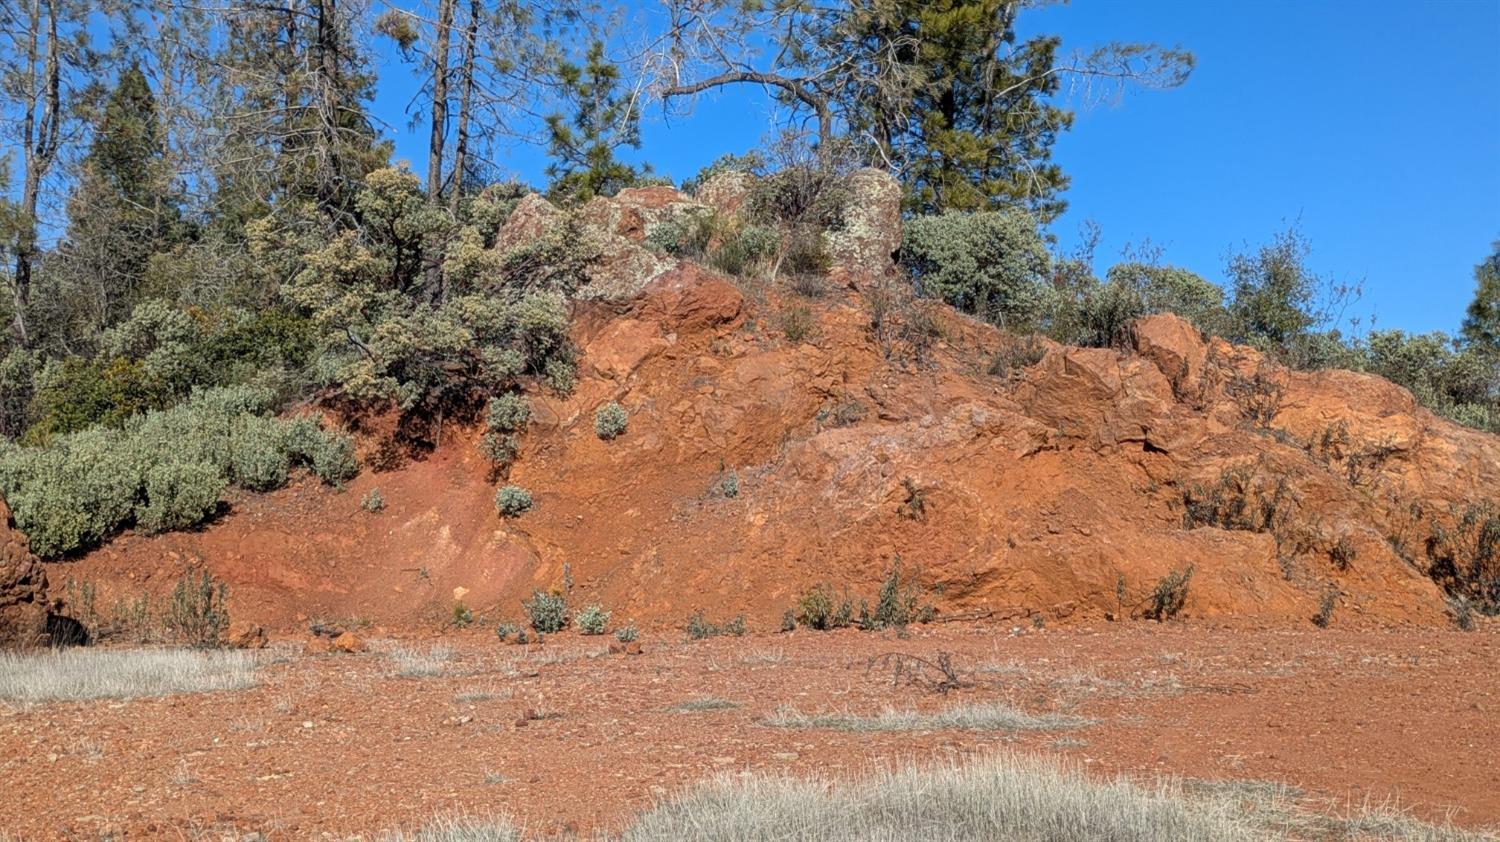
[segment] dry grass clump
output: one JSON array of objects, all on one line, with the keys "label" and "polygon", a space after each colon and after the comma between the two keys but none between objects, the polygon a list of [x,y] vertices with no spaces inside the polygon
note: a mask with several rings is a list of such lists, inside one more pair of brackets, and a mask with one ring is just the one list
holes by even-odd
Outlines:
[{"label": "dry grass clump", "polygon": [[[944,842],[1023,840],[1027,842],[1239,842],[1243,840],[1371,840],[1389,842],[1473,842],[1493,837],[1422,823],[1397,811],[1379,808],[1354,810],[1342,817],[1305,810],[1296,791],[1274,782],[1234,781],[1197,784],[1186,790],[1175,780],[1143,785],[1124,779],[1092,779],[1078,769],[1040,758],[1006,754],[964,766],[940,765],[889,770],[854,780],[764,775],[745,778],[722,775],[637,817],[622,834],[597,837],[616,842],[782,842],[937,840]],[[386,842],[511,842],[532,837],[505,819],[458,818],[438,819],[414,835],[389,835]]]},{"label": "dry grass clump", "polygon": [[412,678],[429,677],[443,675],[453,654],[451,648],[439,646],[424,650],[402,645],[395,645],[387,653],[393,662],[397,676]]},{"label": "dry grass clump", "polygon": [[719,840],[902,840],[1116,840],[1120,842],[1168,840],[1251,840],[1265,837],[1214,803],[1188,801],[1171,786],[1141,787],[1122,780],[1094,781],[1077,771],[1022,757],[1007,757],[963,767],[906,768],[854,781],[807,780],[772,776],[737,780],[721,778],[643,815],[622,837],[629,842],[672,839]]},{"label": "dry grass clump", "polygon": [[821,728],[848,731],[925,731],[948,730],[991,731],[1032,731],[1069,729],[1093,724],[1093,720],[1058,714],[1031,714],[997,702],[955,706],[931,713],[908,710],[887,709],[873,716],[861,716],[848,713],[805,714],[792,707],[782,707],[764,720],[765,724],[776,727]]},{"label": "dry grass clump", "polygon": [[684,701],[666,709],[671,712],[700,712],[724,710],[738,708],[738,703],[728,700],[710,697],[706,697]]},{"label": "dry grass clump", "polygon": [[21,703],[166,696],[171,694],[245,689],[255,685],[258,658],[252,653],[232,651],[200,651],[181,649],[67,649],[32,654],[0,653],[0,699]]}]

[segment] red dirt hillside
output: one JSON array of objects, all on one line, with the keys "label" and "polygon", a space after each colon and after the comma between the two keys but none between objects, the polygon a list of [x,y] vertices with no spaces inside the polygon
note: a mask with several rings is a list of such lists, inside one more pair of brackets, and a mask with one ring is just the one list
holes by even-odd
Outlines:
[{"label": "red dirt hillside", "polygon": [[[1040,361],[1007,378],[989,372],[995,353],[1015,340],[950,310],[934,307],[943,331],[921,365],[875,338],[865,300],[848,290],[809,301],[816,325],[800,344],[782,335],[780,316],[805,300],[737,286],[685,263],[624,304],[581,303],[574,329],[581,356],[578,387],[569,398],[534,394],[532,419],[509,481],[531,490],[537,506],[517,519],[501,520],[474,431],[449,428],[437,453],[388,473],[365,472],[341,493],[306,482],[269,495],[236,497],[230,513],[199,532],[124,537],[78,560],[47,565],[55,593],[71,578],[99,584],[101,605],[144,588],[163,592],[186,569],[201,566],[228,583],[234,617],[289,631],[310,617],[431,626],[450,616],[456,591],[481,616],[515,618],[531,589],[558,586],[570,564],[576,605],[595,602],[646,625],[676,625],[700,607],[714,620],[745,612],[754,628],[772,628],[798,593],[816,582],[871,598],[896,556],[916,569],[941,613],[990,610],[1000,619],[1039,615],[1052,622],[1134,613],[1163,575],[1194,565],[1184,616],[1246,616],[1270,623],[1305,623],[1334,592],[1336,624],[1446,624],[1444,595],[1425,573],[1424,541],[1451,507],[1500,498],[1500,439],[1441,420],[1384,379],[1347,372],[1294,373],[1265,362],[1254,350],[1205,339],[1182,319],[1159,315],[1137,323],[1131,351],[1048,346]],[[1236,469],[1225,489],[1248,488],[1248,510],[1274,510],[1268,531],[1184,528],[1184,492],[1206,496]],[[629,431],[608,443],[594,433],[594,410],[612,399],[629,410]],[[371,515],[359,500],[378,486],[387,508]],[[737,497],[717,490],[729,470],[739,480]]]}]

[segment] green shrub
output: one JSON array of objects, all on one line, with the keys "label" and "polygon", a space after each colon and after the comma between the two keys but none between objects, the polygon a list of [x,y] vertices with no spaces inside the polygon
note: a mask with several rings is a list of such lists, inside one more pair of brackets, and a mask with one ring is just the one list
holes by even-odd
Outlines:
[{"label": "green shrub", "polygon": [[1329,588],[1320,599],[1319,609],[1312,618],[1312,622],[1319,628],[1326,628],[1330,626],[1337,604],[1338,593],[1337,589]]},{"label": "green shrub", "polygon": [[492,463],[503,466],[512,464],[519,455],[520,443],[519,437],[511,433],[504,433],[488,432],[481,437],[479,448],[481,454]]},{"label": "green shrub", "polygon": [[603,634],[610,618],[610,612],[605,610],[599,604],[590,604],[574,616],[574,623],[583,635],[596,635]]},{"label": "green shrub", "polygon": [[514,392],[508,392],[490,399],[487,405],[485,418],[487,429],[492,432],[513,433],[523,430],[530,417],[530,402],[525,396]]},{"label": "green shrub", "polygon": [[1210,526],[1226,530],[1279,533],[1284,531],[1293,515],[1296,502],[1286,477],[1278,476],[1273,479],[1263,476],[1256,465],[1225,469],[1213,484],[1193,483],[1182,492],[1181,501],[1184,509],[1183,526],[1187,529]]},{"label": "green shrub", "polygon": [[473,623],[474,619],[473,611],[462,601],[456,601],[453,605],[451,615],[451,619],[454,626],[458,628],[466,628]]},{"label": "green shrub", "polygon": [[1182,570],[1171,572],[1158,581],[1149,596],[1142,616],[1147,619],[1163,622],[1174,618],[1184,608],[1194,570],[1194,565],[1189,565]]},{"label": "green shrub", "polygon": [[499,640],[503,642],[513,636],[517,636],[521,631],[515,624],[508,622],[502,622],[496,625],[496,633]]},{"label": "green shrub", "polygon": [[805,304],[798,303],[787,306],[780,310],[778,314],[777,325],[789,342],[800,343],[812,335],[817,325],[817,321],[810,307]]},{"label": "green shrub", "polygon": [[358,471],[353,437],[346,434],[332,433],[323,436],[319,447],[313,452],[310,467],[313,473],[325,483],[331,485],[341,485],[357,475]]},{"label": "green shrub", "polygon": [[923,615],[920,605],[920,588],[916,582],[903,576],[901,559],[897,558],[893,563],[891,569],[880,590],[874,614],[867,625],[871,628],[903,628]]},{"label": "green shrub", "polygon": [[594,418],[594,425],[596,433],[600,439],[608,441],[620,436],[628,429],[628,416],[625,410],[618,402],[611,401],[597,409]]},{"label": "green shrub", "polygon": [[177,582],[162,618],[163,625],[177,642],[198,647],[219,646],[230,621],[226,607],[227,587],[222,583],[218,583],[205,571],[198,577],[188,574]]},{"label": "green shrub", "polygon": [[530,601],[523,601],[523,607],[533,630],[539,633],[555,633],[560,631],[568,624],[568,619],[565,596],[540,590],[535,590]]},{"label": "green shrub", "polygon": [[710,267],[729,275],[739,277],[761,273],[768,267],[778,248],[779,239],[775,229],[763,225],[746,224],[740,225],[723,235],[717,247],[710,250],[708,257]]},{"label": "green shrub", "polygon": [[345,434],[325,432],[314,418],[304,416],[294,419],[284,427],[283,446],[291,458],[299,464],[305,465],[324,482],[331,485],[339,485],[353,478],[358,473],[358,465],[355,459],[353,438]]},{"label": "green shrub", "polygon": [[798,598],[795,618],[798,623],[808,628],[816,630],[828,630],[835,627],[835,608],[832,596],[824,585],[820,583],[807,590]]},{"label": "green shrub", "polygon": [[533,508],[533,498],[529,491],[519,486],[513,485],[506,485],[497,491],[494,504],[501,515],[508,518],[517,516]]},{"label": "green shrub", "polygon": [[372,513],[377,513],[385,508],[385,502],[379,488],[371,488],[363,497],[361,501],[361,507],[366,511]]},{"label": "green shrub", "polygon": [[645,241],[648,246],[676,257],[701,257],[706,251],[715,229],[715,219],[711,213],[695,212],[683,212],[647,228]]},{"label": "green shrub", "polygon": [[1489,502],[1452,509],[1446,516],[1434,524],[1426,544],[1429,576],[1451,596],[1487,615],[1500,615],[1500,508]]},{"label": "green shrub", "polygon": [[721,624],[709,621],[703,611],[699,609],[691,615],[684,627],[685,634],[689,640],[700,640],[722,635],[737,636],[742,636],[747,633],[747,623],[744,615],[738,615]]},{"label": "green shrub", "polygon": [[189,527],[213,513],[225,488],[231,484],[252,490],[268,490],[284,483],[292,464],[308,464],[332,477],[348,479],[353,473],[352,440],[323,431],[311,418],[285,422],[261,416],[270,405],[269,391],[242,387],[202,390],[173,408],[130,418],[121,429],[94,428],[56,437],[42,446],[0,448],[0,490],[12,505],[18,524],[30,536],[35,552],[50,559],[99,544],[134,522],[146,532]]},{"label": "green shrub", "polygon": [[955,307],[1012,329],[1036,326],[1055,308],[1056,293],[1047,281],[1051,261],[1035,220],[1020,210],[969,213],[951,212],[909,220],[903,231],[901,261],[920,294],[943,299]]},{"label": "green shrub", "polygon": [[799,293],[811,297],[819,297],[827,291],[824,285],[806,281],[806,277],[821,279],[830,269],[832,262],[822,230],[797,228],[787,234],[783,243],[779,269],[781,273],[792,276],[794,280],[803,279],[794,289]]},{"label": "green shrub", "polygon": [[259,492],[271,491],[285,484],[291,467],[291,455],[286,447],[281,423],[273,419],[252,415],[245,415],[234,419],[235,432],[229,443],[230,471],[234,483],[240,487]]},{"label": "green shrub", "polygon": [[[562,377],[558,364],[570,363],[567,295],[587,278],[585,271],[598,256],[596,238],[585,236],[571,216],[502,255],[487,243],[488,236],[476,226],[458,227],[445,210],[426,201],[417,178],[404,170],[384,169],[370,173],[356,200],[361,225],[321,244],[285,243],[258,228],[251,233],[255,250],[270,252],[291,250],[296,256],[282,294],[307,314],[318,348],[313,364],[323,383],[355,401],[397,406],[419,431],[444,414],[472,410],[475,394],[505,392],[525,376],[546,373],[554,381]],[[423,276],[432,241],[452,239],[443,267],[445,295],[435,304]]]},{"label": "green shrub", "polygon": [[738,496],[740,489],[739,480],[737,474],[734,470],[729,470],[722,478],[718,484],[718,491],[723,497],[732,499]]},{"label": "green shrub", "polygon": [[618,629],[615,634],[616,639],[621,643],[629,643],[638,639],[639,633],[637,628],[633,622]]},{"label": "green shrub", "polygon": [[1464,425],[1493,432],[1500,432],[1500,358],[1462,345],[1442,332],[1414,335],[1397,330],[1372,331],[1352,350],[1357,358],[1352,366],[1378,375],[1410,390],[1418,401],[1436,413]]},{"label": "green shrub", "polygon": [[190,527],[202,521],[215,511],[228,482],[212,465],[199,462],[168,462],[151,467],[146,471],[144,479],[145,504],[137,507],[135,515],[138,528],[149,534]]}]

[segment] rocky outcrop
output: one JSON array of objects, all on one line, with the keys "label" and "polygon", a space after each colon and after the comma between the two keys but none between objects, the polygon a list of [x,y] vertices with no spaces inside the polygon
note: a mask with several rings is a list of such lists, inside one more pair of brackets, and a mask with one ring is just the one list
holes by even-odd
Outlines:
[{"label": "rocky outcrop", "polygon": [[[168,584],[181,574],[162,559],[202,560],[230,589],[238,617],[286,630],[308,616],[362,617],[383,625],[445,623],[458,587],[474,611],[515,621],[521,600],[571,578],[576,602],[601,604],[646,626],[674,626],[700,608],[711,618],[746,613],[752,628],[773,628],[800,592],[817,583],[870,599],[897,560],[920,579],[941,612],[1073,622],[1142,615],[1154,588],[1170,574],[1194,567],[1183,616],[1304,625],[1331,593],[1335,625],[1447,624],[1445,593],[1427,573],[1425,538],[1457,508],[1500,497],[1500,437],[1458,427],[1423,410],[1402,390],[1361,373],[1285,371],[1251,349],[1204,337],[1180,318],[1159,316],[1137,322],[1127,349],[1047,347],[1039,360],[1004,378],[988,373],[997,351],[1015,341],[989,326],[938,307],[941,328],[919,365],[899,358],[871,334],[869,312],[857,294],[832,294],[810,303],[772,286],[739,285],[689,263],[667,269],[628,300],[582,302],[573,323],[580,378],[569,395],[533,392],[531,421],[506,481],[529,489],[536,505],[520,518],[498,519],[488,465],[461,431],[447,433],[441,450],[398,471],[358,477],[344,495],[309,484],[246,499],[209,530],[149,537],[129,535],[71,565],[81,578]],[[1185,517],[1185,499],[1220,492],[1232,508],[1241,491],[1274,493],[1274,524],[1214,524]],[[594,411],[613,400],[630,414],[628,433],[606,442],[594,432]],[[807,307],[815,324],[804,341],[788,342],[774,322],[789,307]],[[358,498],[377,482],[390,505],[378,519],[360,516]],[[1337,449],[1320,446],[1330,430],[1340,431]],[[1263,514],[1263,499],[1242,504]]]},{"label": "rocky outcrop", "polygon": [[[587,248],[597,252],[599,258],[586,270],[589,280],[575,295],[582,299],[623,299],[633,297],[654,280],[677,266],[678,259],[648,244],[647,238],[654,229],[667,224],[690,225],[694,216],[710,213],[708,208],[672,187],[626,188],[613,197],[596,197],[572,213],[579,226],[579,235],[588,239]],[[565,220],[569,215],[537,194],[527,194],[497,234],[497,248],[502,251],[520,247],[538,238]]]},{"label": "rocky outcrop", "polygon": [[25,648],[48,644],[50,638],[49,623],[52,613],[48,600],[47,579],[43,564],[31,553],[26,536],[14,528],[10,510],[4,500],[0,497],[0,649]]},{"label": "rocky outcrop", "polygon": [[864,168],[850,174],[847,184],[850,198],[842,213],[842,228],[826,235],[833,263],[832,274],[835,280],[859,287],[885,277],[894,272],[902,238],[901,204],[903,192],[900,183],[885,170]]},{"label": "rocky outcrop", "polygon": [[737,216],[743,208],[753,183],[753,176],[747,172],[730,170],[718,173],[711,177],[698,188],[694,198],[721,217],[730,218]]}]

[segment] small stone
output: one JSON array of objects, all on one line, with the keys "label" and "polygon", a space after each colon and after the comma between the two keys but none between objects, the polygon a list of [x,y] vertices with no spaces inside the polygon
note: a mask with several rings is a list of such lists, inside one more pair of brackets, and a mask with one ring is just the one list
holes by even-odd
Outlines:
[{"label": "small stone", "polygon": [[344,653],[355,653],[365,651],[366,645],[363,640],[351,632],[345,631],[333,640],[332,645],[334,650]]},{"label": "small stone", "polygon": [[269,642],[264,628],[258,624],[242,621],[235,621],[230,624],[226,634],[226,642],[229,647],[239,649],[265,649]]}]

